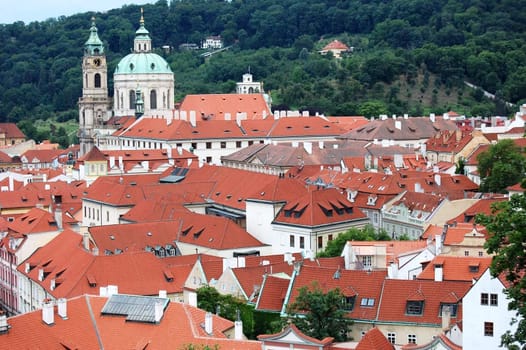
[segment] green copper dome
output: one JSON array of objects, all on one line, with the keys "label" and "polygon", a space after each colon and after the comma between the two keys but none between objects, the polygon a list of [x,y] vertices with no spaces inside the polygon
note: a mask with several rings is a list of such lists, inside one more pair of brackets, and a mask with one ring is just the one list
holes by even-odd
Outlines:
[{"label": "green copper dome", "polygon": [[88,39],[85,43],[84,45],[85,51],[86,54],[91,55],[98,55],[103,54],[104,50],[104,47],[102,42],[98,36],[98,31],[96,26],[95,25],[95,20],[96,19],[92,18],[92,25],[90,29],[90,35]]},{"label": "green copper dome", "polygon": [[154,53],[132,53],[122,58],[116,67],[114,73],[117,74],[140,74],[163,73],[168,73],[173,74],[173,73],[168,63],[159,55]]}]

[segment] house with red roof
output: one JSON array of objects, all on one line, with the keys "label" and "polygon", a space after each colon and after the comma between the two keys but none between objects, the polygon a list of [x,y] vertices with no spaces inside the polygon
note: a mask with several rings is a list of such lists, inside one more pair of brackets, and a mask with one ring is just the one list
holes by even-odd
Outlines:
[{"label": "house with red roof", "polygon": [[439,255],[429,262],[424,265],[426,265],[422,272],[417,277],[417,279],[422,280],[449,281],[463,281],[470,282],[479,279],[482,274],[489,268],[492,259],[489,257],[469,257],[451,256]]},{"label": "house with red roof", "polygon": [[0,123],[0,146],[10,146],[22,143],[26,140],[26,135],[19,129],[15,123]]},{"label": "house with red roof", "polygon": [[427,140],[425,144],[425,155],[432,165],[441,162],[457,163],[459,159],[466,159],[480,144],[489,144],[490,142],[482,133],[481,131],[470,128],[462,128],[464,129],[450,130],[440,130],[432,137]]},{"label": "house with red roof", "polygon": [[8,318],[0,315],[0,342],[2,348],[11,349],[26,349],[38,347],[48,349],[147,349],[182,349],[191,346],[238,350],[261,350],[261,342],[247,340],[243,333],[241,321],[233,322],[189,305],[172,301],[164,296],[144,296],[125,294],[112,294],[105,296],[87,294],[67,299],[61,299],[55,302],[46,302],[41,309]]},{"label": "house with red roof", "polygon": [[337,58],[341,58],[343,54],[350,52],[352,52],[352,49],[348,46],[340,41],[336,39],[335,39],[323,47],[319,52],[320,54],[325,55],[330,52],[331,52],[334,57]]},{"label": "house with red roof", "polygon": [[394,350],[395,348],[394,346],[378,328],[374,327],[368,331],[364,334],[358,345],[356,346],[355,350],[380,350],[378,349],[387,350]]},{"label": "house with red roof", "polygon": [[414,240],[420,238],[429,220],[440,208],[447,199],[439,195],[409,191],[404,191],[382,206],[383,229],[394,237],[395,239],[404,235]]},{"label": "house with red roof", "polygon": [[450,225],[444,225],[444,230],[442,236],[443,248],[441,254],[453,256],[478,257],[487,257],[489,256],[484,246],[487,239],[487,232],[485,227],[471,223],[454,223]]},{"label": "house with red roof", "polygon": [[64,151],[56,149],[32,149],[24,152],[20,157],[22,163],[22,167],[27,169],[50,168],[57,168],[59,165],[59,158],[63,155]]},{"label": "house with red roof", "polygon": [[277,179],[246,200],[247,206],[247,230],[261,241],[272,246],[275,253],[298,252],[311,252],[315,253],[324,249],[328,242],[341,233],[353,227],[363,227],[370,222],[367,217],[336,188],[318,188],[313,184],[307,185],[296,179],[284,176]]}]

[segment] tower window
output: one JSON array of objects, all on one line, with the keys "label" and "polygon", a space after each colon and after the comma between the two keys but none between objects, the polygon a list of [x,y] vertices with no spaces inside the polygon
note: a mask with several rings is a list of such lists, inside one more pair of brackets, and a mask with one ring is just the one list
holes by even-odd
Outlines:
[{"label": "tower window", "polygon": [[130,100],[129,108],[131,109],[135,109],[135,94],[134,90],[130,90],[129,95],[129,102]]},{"label": "tower window", "polygon": [[98,73],[96,73],[94,77],[94,84],[95,88],[100,88],[101,86],[101,75]]},{"label": "tower window", "polygon": [[150,93],[150,109],[157,109],[157,99],[156,90],[151,90]]}]

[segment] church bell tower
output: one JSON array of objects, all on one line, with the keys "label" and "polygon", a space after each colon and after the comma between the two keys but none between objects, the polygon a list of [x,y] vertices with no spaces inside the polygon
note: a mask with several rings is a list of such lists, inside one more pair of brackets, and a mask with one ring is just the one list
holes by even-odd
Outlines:
[{"label": "church bell tower", "polygon": [[92,149],[96,142],[96,129],[101,128],[104,122],[108,120],[110,108],[110,100],[108,96],[107,77],[107,65],[106,58],[102,41],[98,38],[98,31],[95,25],[95,20],[93,17],[88,40],[84,43],[84,53],[82,63],[83,85],[82,96],[79,100],[79,128],[80,156],[86,154]]}]

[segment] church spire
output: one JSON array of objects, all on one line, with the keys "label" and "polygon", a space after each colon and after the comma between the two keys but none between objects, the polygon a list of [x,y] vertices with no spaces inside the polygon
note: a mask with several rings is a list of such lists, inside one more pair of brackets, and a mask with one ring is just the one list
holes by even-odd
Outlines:
[{"label": "church spire", "polygon": [[90,34],[88,40],[84,43],[85,53],[87,55],[100,55],[104,53],[104,48],[103,44],[98,35],[98,30],[95,24],[95,17],[92,17],[92,24],[90,30]]},{"label": "church spire", "polygon": [[140,26],[137,30],[135,34],[134,45],[134,52],[138,53],[143,52],[151,52],[151,39],[149,35],[149,31],[145,28],[144,13],[143,9],[141,8]]}]

